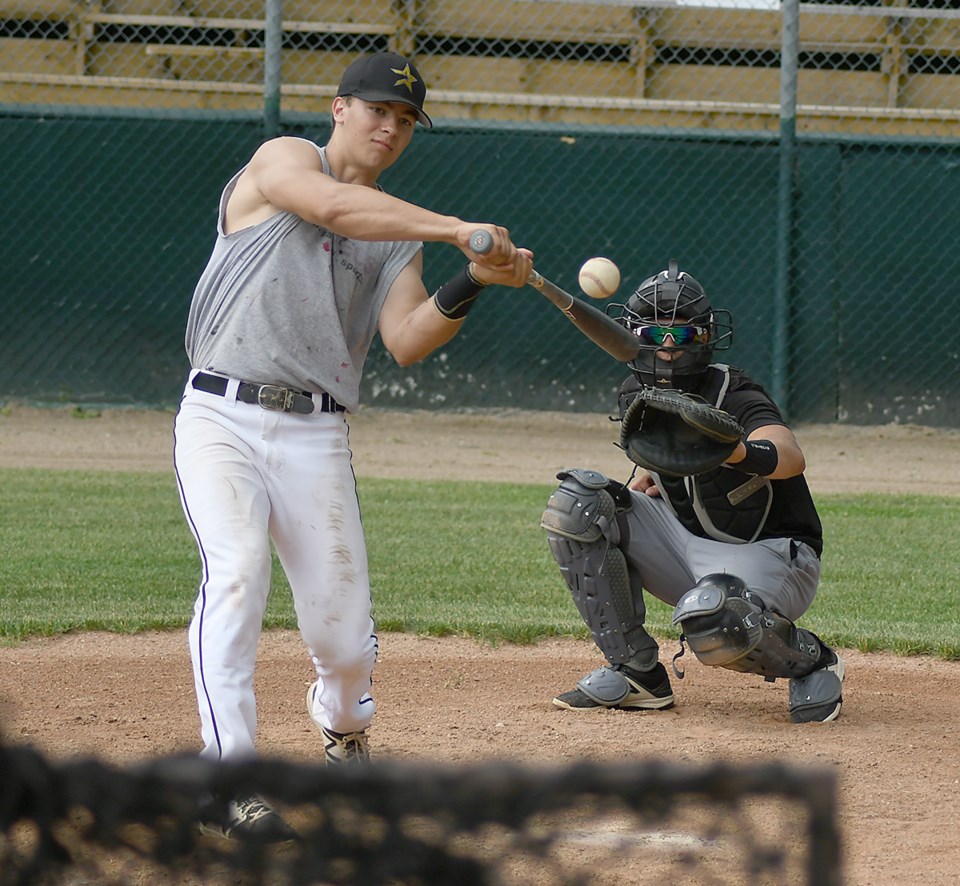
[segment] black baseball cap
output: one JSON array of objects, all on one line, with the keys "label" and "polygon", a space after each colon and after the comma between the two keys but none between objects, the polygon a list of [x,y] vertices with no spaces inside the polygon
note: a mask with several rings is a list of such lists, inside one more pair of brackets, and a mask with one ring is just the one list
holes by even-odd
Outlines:
[{"label": "black baseball cap", "polygon": [[369,102],[399,102],[409,105],[416,111],[419,122],[427,128],[432,128],[432,120],[423,110],[426,88],[420,73],[411,61],[398,54],[385,52],[361,57],[349,65],[343,75],[336,96],[353,96]]}]

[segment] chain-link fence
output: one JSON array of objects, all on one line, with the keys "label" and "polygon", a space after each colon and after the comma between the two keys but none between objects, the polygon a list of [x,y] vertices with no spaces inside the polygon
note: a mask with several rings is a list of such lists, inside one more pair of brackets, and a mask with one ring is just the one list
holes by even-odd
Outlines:
[{"label": "chain-link fence", "polygon": [[[324,141],[329,132],[329,105],[344,67],[361,53],[389,48],[414,56],[428,84],[427,107],[437,126],[417,133],[406,157],[382,179],[388,190],[443,212],[499,221],[536,252],[540,271],[575,292],[578,266],[591,255],[607,255],[620,265],[625,280],[615,302],[674,257],[704,284],[714,303],[734,312],[736,344],[724,356],[767,384],[796,420],[959,424],[960,346],[949,328],[960,302],[960,12],[950,0],[903,0],[888,4],[683,0],[485,0],[284,0],[275,4],[239,0],[0,0],[0,148],[6,162],[0,190],[8,221],[0,247],[0,397],[42,401],[173,404],[186,372],[182,333],[191,291],[213,242],[217,198],[223,185],[264,137],[291,132]],[[624,369],[589,343],[535,292],[501,289],[484,295],[459,337],[421,365],[400,371],[377,346],[363,382],[367,404],[425,407],[508,406],[607,411]],[[463,260],[450,246],[426,245],[427,287],[439,286]]]}]

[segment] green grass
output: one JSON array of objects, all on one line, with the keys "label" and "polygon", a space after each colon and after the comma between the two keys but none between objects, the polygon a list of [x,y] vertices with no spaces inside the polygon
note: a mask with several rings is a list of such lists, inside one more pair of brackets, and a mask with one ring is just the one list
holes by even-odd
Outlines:
[{"label": "green grass", "polygon": [[836,644],[868,651],[889,650],[902,654],[931,654],[948,659],[960,659],[960,553],[955,542],[960,522],[960,500],[953,497],[868,495],[820,496],[820,510],[825,529],[824,569],[819,593],[804,623],[829,635]]},{"label": "green grass", "polygon": [[[189,619],[199,573],[196,549],[181,513],[172,475],[3,469],[0,520],[4,554],[0,562],[0,643],[77,630],[101,629],[119,632],[185,627]],[[469,635],[493,642],[527,642],[554,635],[587,636],[549,553],[538,521],[551,486],[370,480],[359,482],[368,542],[376,619],[380,630]],[[818,632],[827,642],[868,651],[884,650],[960,660],[960,594],[960,554],[953,543],[960,520],[960,500],[928,496],[819,496],[827,543],[820,593],[801,624]],[[266,626],[295,627],[288,585],[277,566]],[[659,636],[676,638],[669,607],[651,599],[648,625]]]}]

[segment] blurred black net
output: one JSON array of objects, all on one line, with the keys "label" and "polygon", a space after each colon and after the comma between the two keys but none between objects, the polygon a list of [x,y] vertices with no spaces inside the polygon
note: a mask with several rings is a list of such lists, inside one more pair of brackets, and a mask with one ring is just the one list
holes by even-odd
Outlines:
[{"label": "blurred black net", "polygon": [[[607,765],[585,762],[560,768],[494,762],[460,767],[392,762],[325,768],[273,759],[221,766],[190,757],[163,758],[121,768],[90,759],[52,762],[28,746],[0,746],[0,884],[74,883],[127,884],[148,882],[286,884],[626,884],[655,882],[664,877],[701,884],[800,883],[828,886],[841,883],[835,775],[829,770],[772,763],[738,766],[722,763],[695,767],[653,760]],[[263,795],[295,827],[300,839],[277,845],[199,835],[198,822],[210,794],[225,796]]]}]

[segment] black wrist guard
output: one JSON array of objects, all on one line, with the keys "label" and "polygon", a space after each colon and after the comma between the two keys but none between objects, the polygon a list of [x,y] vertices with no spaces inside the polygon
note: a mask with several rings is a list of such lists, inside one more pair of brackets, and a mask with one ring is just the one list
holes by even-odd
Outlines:
[{"label": "black wrist guard", "polygon": [[776,470],[779,459],[776,447],[770,440],[745,440],[746,456],[739,462],[729,466],[741,472],[763,476],[768,476]]},{"label": "black wrist guard", "polygon": [[479,282],[470,272],[468,264],[464,269],[441,286],[433,295],[437,309],[447,318],[451,320],[458,320],[464,318],[473,306],[475,300],[485,285]]}]

